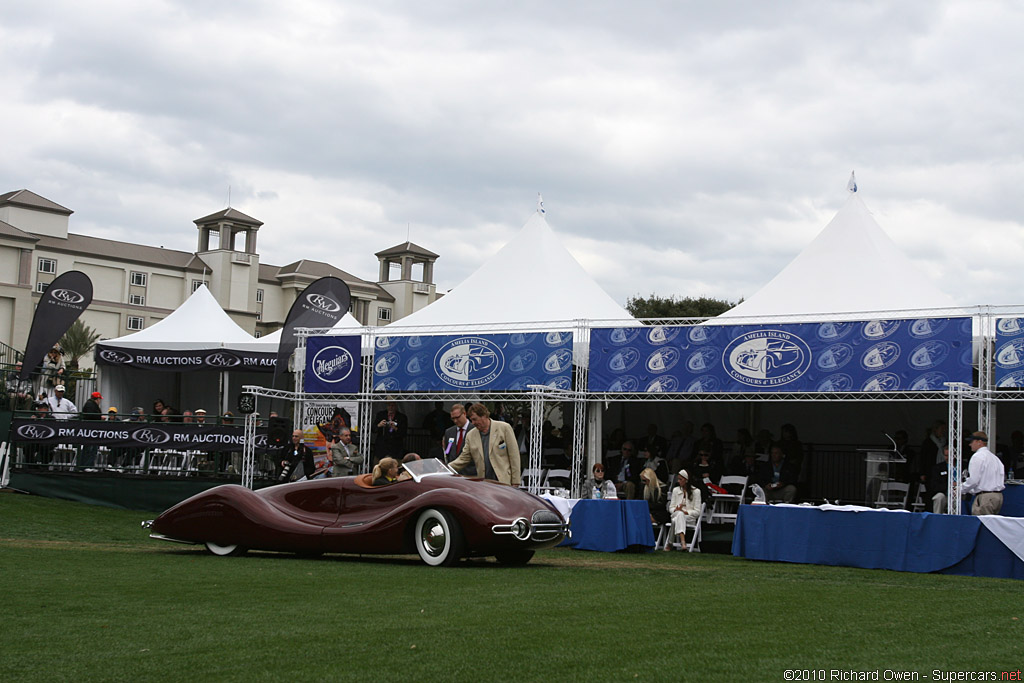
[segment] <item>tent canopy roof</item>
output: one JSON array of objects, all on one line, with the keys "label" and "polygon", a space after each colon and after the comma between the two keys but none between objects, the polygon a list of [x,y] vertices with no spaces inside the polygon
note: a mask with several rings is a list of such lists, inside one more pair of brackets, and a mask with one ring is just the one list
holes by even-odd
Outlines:
[{"label": "tent canopy roof", "polygon": [[825,228],[778,274],[751,297],[719,317],[776,316],[812,314],[819,316],[840,312],[913,310],[956,307],[957,303],[934,285],[928,275],[915,263],[905,256],[875,220],[858,194],[854,192]]},{"label": "tent canopy roof", "polygon": [[415,326],[494,325],[572,321],[578,319],[619,320],[632,318],[626,310],[612,299],[587,273],[560,241],[548,224],[543,214],[536,212],[512,239],[465,280],[441,299],[387,327],[396,329]]}]

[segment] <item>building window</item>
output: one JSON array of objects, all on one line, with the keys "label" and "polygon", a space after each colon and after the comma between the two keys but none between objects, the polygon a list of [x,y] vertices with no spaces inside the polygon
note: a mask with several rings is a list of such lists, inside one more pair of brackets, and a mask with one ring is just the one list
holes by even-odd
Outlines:
[{"label": "building window", "polygon": [[257,311],[256,316],[257,321],[262,321],[262,311]]},{"label": "building window", "polygon": [[257,339],[262,337],[262,332],[258,331],[255,331],[254,336]]},{"label": "building window", "polygon": [[57,263],[55,259],[43,258],[38,258],[38,271],[42,273],[55,274],[57,267]]},{"label": "building window", "polygon": [[37,282],[36,287],[36,291],[39,293],[45,293],[50,283],[42,282]]},{"label": "building window", "polygon": [[136,331],[144,329],[144,318],[137,316],[127,316],[127,329],[130,330]]},{"label": "building window", "polygon": [[191,291],[194,293],[199,287],[204,285],[208,287],[208,281],[202,280],[193,279],[192,282]]},{"label": "building window", "polygon": [[131,294],[129,297],[129,303],[132,305],[145,306],[145,296],[137,294]]},{"label": "building window", "polygon": [[147,274],[140,272],[132,271],[130,274],[130,284],[133,286],[139,286],[143,287],[147,286]]},{"label": "building window", "polygon": [[264,290],[262,289],[257,289],[256,292],[256,302],[259,303],[263,303],[264,299]]},{"label": "building window", "polygon": [[392,318],[392,312],[390,308],[378,308],[378,319],[384,321],[390,321]]}]

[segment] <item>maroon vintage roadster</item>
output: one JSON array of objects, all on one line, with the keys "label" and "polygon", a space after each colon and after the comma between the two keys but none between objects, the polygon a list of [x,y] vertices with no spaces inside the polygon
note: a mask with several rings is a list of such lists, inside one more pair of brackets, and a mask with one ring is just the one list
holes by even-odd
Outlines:
[{"label": "maroon vintage roadster", "polygon": [[451,566],[464,557],[495,556],[500,563],[527,564],[536,550],[557,545],[568,533],[568,526],[552,505],[538,497],[507,485],[459,476],[439,460],[427,459],[404,465],[411,478],[384,486],[371,486],[370,475],[312,480],[276,486],[254,491],[235,485],[223,485],[193,496],[169,509],[153,520],[142,523],[155,539],[204,545],[215,555],[238,555],[249,549],[314,554],[328,553],[401,554],[416,552],[429,565]]}]

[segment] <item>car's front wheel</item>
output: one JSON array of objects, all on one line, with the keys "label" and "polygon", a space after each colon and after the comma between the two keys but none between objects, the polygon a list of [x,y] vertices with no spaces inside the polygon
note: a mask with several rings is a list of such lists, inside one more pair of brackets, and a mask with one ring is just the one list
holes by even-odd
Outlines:
[{"label": "car's front wheel", "polygon": [[239,556],[244,554],[247,549],[237,545],[220,545],[210,542],[206,542],[205,544],[208,551],[213,554],[219,556]]},{"label": "car's front wheel", "polygon": [[464,542],[458,521],[448,511],[432,508],[428,508],[419,515],[415,526],[414,535],[417,552],[425,563],[432,566],[454,566],[464,554]]}]

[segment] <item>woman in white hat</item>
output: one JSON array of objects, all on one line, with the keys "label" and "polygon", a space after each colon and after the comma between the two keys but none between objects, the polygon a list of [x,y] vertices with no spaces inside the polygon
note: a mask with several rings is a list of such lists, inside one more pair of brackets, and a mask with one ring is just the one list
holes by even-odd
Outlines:
[{"label": "woman in white hat", "polygon": [[[688,473],[685,469],[679,471],[677,477],[678,486],[673,491],[668,507],[673,525],[673,533],[677,535],[682,550],[687,549],[685,535],[687,527],[694,528],[700,513],[701,503],[701,493],[699,489],[691,486]],[[671,549],[666,545],[666,550]]]}]

